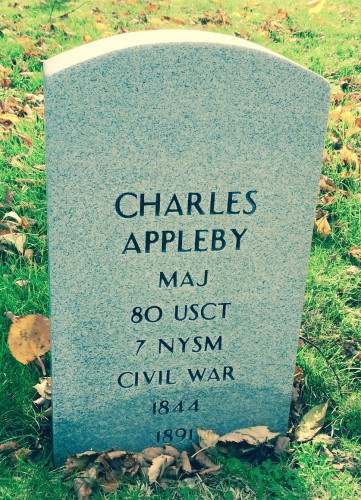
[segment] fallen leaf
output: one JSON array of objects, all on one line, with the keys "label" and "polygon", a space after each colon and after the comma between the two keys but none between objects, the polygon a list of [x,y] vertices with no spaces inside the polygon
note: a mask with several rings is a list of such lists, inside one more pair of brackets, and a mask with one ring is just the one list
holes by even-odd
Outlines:
[{"label": "fallen leaf", "polygon": [[21,224],[21,218],[15,211],[11,211],[4,214],[4,219],[11,218],[15,220],[18,224]]},{"label": "fallen leaf", "polygon": [[0,453],[2,453],[16,450],[16,449],[20,448],[20,446],[18,442],[14,441],[7,441],[7,442],[0,444]]},{"label": "fallen leaf", "polygon": [[312,14],[316,14],[320,13],[326,2],[326,0],[313,0],[306,5],[311,8],[309,8],[309,13]]},{"label": "fallen leaf", "polygon": [[351,276],[357,276],[360,272],[360,268],[359,268],[356,266],[350,266],[346,272],[346,274],[350,275]]},{"label": "fallen leaf", "polygon": [[24,458],[30,454],[32,450],[24,448],[21,448],[15,451],[10,454],[10,459],[13,464],[15,464],[20,460]]},{"label": "fallen leaf", "polygon": [[326,194],[321,198],[319,199],[317,203],[320,204],[329,204],[333,202],[335,198],[334,197],[334,196],[327,194]]},{"label": "fallen leaf", "polygon": [[323,217],[317,220],[316,219],[316,223],[317,233],[322,235],[326,237],[331,233],[331,228],[327,220],[327,215]]},{"label": "fallen leaf", "polygon": [[336,470],[343,470],[344,468],[344,464],[333,464],[332,467]]},{"label": "fallen leaf", "polygon": [[27,262],[31,265],[33,264],[33,259],[32,261],[33,256],[33,252],[34,253],[32,249],[26,249],[24,253],[24,257]]},{"label": "fallen leaf", "polygon": [[219,442],[226,443],[245,443],[252,446],[258,446],[274,438],[281,433],[277,433],[271,432],[267,426],[256,426],[242,429],[238,429],[219,438]]},{"label": "fallen leaf", "polygon": [[322,428],[324,424],[326,413],[328,407],[328,403],[320,404],[314,407],[304,415],[298,428],[296,429],[295,436],[298,442],[303,442],[308,441],[314,437]]},{"label": "fallen leaf", "polygon": [[25,218],[27,217],[22,216],[21,219],[20,226],[26,231],[28,231],[30,229],[30,225],[27,219]]},{"label": "fallen leaf", "polygon": [[162,447],[147,447],[139,454],[143,460],[144,459],[146,462],[150,463],[157,457],[163,454],[164,452],[164,448]]},{"label": "fallen leaf", "polygon": [[162,24],[162,20],[159,18],[154,17],[149,19],[149,23],[155,26],[160,26]]},{"label": "fallen leaf", "polygon": [[174,458],[168,455],[160,455],[153,460],[148,472],[148,475],[150,484],[157,482],[157,480],[161,478],[164,473],[165,469],[169,466],[173,464],[174,460]]},{"label": "fallen leaf", "polygon": [[350,340],[345,340],[343,346],[346,357],[350,358],[355,356],[357,353],[359,348],[359,344],[357,340],[356,339],[352,339]]},{"label": "fallen leaf", "polygon": [[85,478],[75,478],[73,482],[73,487],[77,494],[77,496],[78,500],[87,500],[89,499],[91,494],[92,494],[92,489]]},{"label": "fallen leaf", "polygon": [[103,453],[102,456],[107,462],[111,468],[113,472],[116,472],[118,476],[125,474],[129,474],[130,476],[134,476],[138,472],[139,468],[138,456],[136,454],[124,451],[108,451],[110,452]]},{"label": "fallen leaf", "polygon": [[217,443],[219,439],[220,436],[217,434],[212,430],[202,430],[201,428],[197,428],[197,432],[199,437],[199,444],[202,449],[207,448],[214,447]]},{"label": "fallen leaf", "polygon": [[50,350],[50,323],[49,319],[42,315],[38,314],[34,314],[19,317],[15,317],[9,330],[8,341],[9,348],[12,354],[17,360],[23,364],[27,364]]},{"label": "fallen leaf", "polygon": [[321,174],[319,181],[319,187],[320,191],[323,191],[328,192],[336,190],[336,187],[332,179],[329,178]]},{"label": "fallen leaf", "polygon": [[97,457],[100,456],[98,452],[91,451],[87,451],[82,453],[71,455],[66,461],[65,465],[66,469],[66,473],[65,477],[69,477],[73,472],[77,471],[81,471],[85,469],[89,464],[94,462]]},{"label": "fallen leaf", "polygon": [[275,446],[274,451],[276,455],[282,455],[286,453],[288,446],[290,442],[290,438],[282,436],[279,436],[277,439]]},{"label": "fallen leaf", "polygon": [[15,284],[20,287],[23,287],[29,284],[31,282],[28,280],[19,280],[15,281]]},{"label": "fallen leaf", "polygon": [[209,459],[204,451],[198,446],[194,443],[192,443],[193,448],[195,449],[195,453],[191,457],[196,461],[202,466],[208,468],[212,468],[217,466]]},{"label": "fallen leaf", "polygon": [[20,233],[10,233],[8,234],[1,234],[0,237],[0,242],[6,243],[6,244],[15,246],[19,253],[23,254],[24,249],[24,245],[26,241],[26,237],[24,234]]},{"label": "fallen leaf", "polygon": [[326,434],[318,434],[313,440],[312,442],[315,443],[322,443],[326,445],[330,446],[334,445],[336,440],[330,436]]},{"label": "fallen leaf", "polygon": [[15,191],[10,192],[7,188],[5,193],[4,200],[4,206],[11,206],[13,202],[14,197],[16,193]]},{"label": "fallen leaf", "polygon": [[302,381],[303,377],[303,373],[304,373],[302,368],[298,366],[295,366],[294,375],[294,381],[299,383],[300,382]]},{"label": "fallen leaf", "polygon": [[361,248],[357,246],[353,246],[349,251],[349,255],[353,258],[359,262],[361,262]]},{"label": "fallen leaf", "polygon": [[342,105],[339,105],[339,106],[330,111],[329,117],[331,120],[338,121],[341,117],[343,108]]},{"label": "fallen leaf", "polygon": [[39,383],[33,386],[42,397],[46,399],[51,400],[52,399],[51,378],[52,377],[41,377]]},{"label": "fallen leaf", "polygon": [[120,483],[118,478],[115,472],[109,464],[105,458],[106,454],[102,454],[94,461],[94,471],[96,471],[95,478],[105,491],[111,493],[115,492],[118,488]]},{"label": "fallen leaf", "polygon": [[172,23],[177,25],[181,25],[185,24],[185,21],[183,19],[177,18],[172,18],[171,21]]},{"label": "fallen leaf", "polygon": [[183,451],[181,454],[181,466],[184,472],[192,473],[192,468],[188,455],[186,451]]},{"label": "fallen leaf", "polygon": [[13,114],[9,114],[5,113],[0,115],[0,123],[8,124],[12,124],[17,123],[20,121],[18,117],[17,116]]},{"label": "fallen leaf", "polygon": [[204,469],[198,472],[198,475],[202,476],[210,473],[214,473],[220,471],[221,467],[221,465],[214,465],[214,466]]},{"label": "fallen leaf", "polygon": [[164,447],[164,451],[163,453],[171,456],[175,458],[179,458],[180,454],[180,453],[177,449],[172,446],[168,445],[165,445]]}]

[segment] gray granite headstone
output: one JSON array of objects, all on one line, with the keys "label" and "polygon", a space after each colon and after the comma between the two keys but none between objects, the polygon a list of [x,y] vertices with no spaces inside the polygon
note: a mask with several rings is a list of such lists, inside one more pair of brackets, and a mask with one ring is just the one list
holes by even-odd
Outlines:
[{"label": "gray granite headstone", "polygon": [[54,450],[57,463],[70,454],[92,448],[139,450],[148,445],[171,444],[184,449],[195,437],[197,425],[223,433],[245,426],[268,425],[272,431],[286,431],[321,159],[327,117],[329,86],[323,78],[264,48],[229,36],[193,31],[160,31],[119,35],[57,55],[45,63],[46,117],[54,415]]}]

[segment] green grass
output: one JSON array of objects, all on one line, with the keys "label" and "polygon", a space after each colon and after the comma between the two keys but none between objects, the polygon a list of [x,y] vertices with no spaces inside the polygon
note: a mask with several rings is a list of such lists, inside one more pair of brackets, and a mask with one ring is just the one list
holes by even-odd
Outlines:
[{"label": "green grass", "polygon": [[[315,443],[295,444],[289,458],[257,464],[219,457],[225,465],[220,475],[203,480],[197,479],[154,491],[143,481],[128,481],[117,494],[96,493],[95,498],[147,499],[152,492],[154,498],[207,499],[351,499],[361,497],[361,391],[360,387],[361,363],[346,358],[343,347],[345,339],[355,339],[361,344],[361,273],[356,276],[349,274],[349,266],[361,264],[347,253],[355,245],[361,246],[360,227],[360,172],[351,155],[361,156],[360,130],[345,116],[340,120],[330,120],[326,144],[328,156],[323,165],[323,173],[332,179],[338,188],[349,192],[348,197],[338,193],[331,204],[317,206],[328,211],[331,233],[327,238],[314,234],[303,314],[302,335],[321,348],[328,361],[312,345],[307,344],[299,351],[298,363],[304,370],[304,412],[313,405],[330,400],[324,431],[336,437],[333,461],[326,456],[321,445]],[[125,31],[142,30],[148,27],[207,30],[231,34],[239,32],[242,36],[273,50],[328,78],[334,93],[341,93],[339,102],[356,117],[361,114],[354,101],[361,90],[358,0],[327,1],[319,13],[311,14],[303,2],[292,0],[280,2],[263,0],[257,1],[224,0],[222,4],[209,0],[163,0],[155,12],[149,12],[148,1],[135,2],[102,0],[96,3],[57,2],[50,20],[52,1],[26,0],[21,4],[2,0],[0,7],[0,65],[11,70],[9,87],[0,85],[0,100],[6,100],[9,94],[23,101],[26,93],[42,94],[42,60],[83,43]],[[1,414],[0,443],[15,438],[25,447],[35,448],[41,442],[42,448],[30,458],[11,464],[6,458],[0,459],[0,499],[76,498],[70,483],[61,482],[61,472],[52,468],[50,425],[44,416],[32,408],[39,371],[34,365],[23,366],[12,357],[7,346],[8,320],[1,313],[10,310],[17,315],[36,313],[48,314],[45,173],[35,167],[45,163],[43,117],[35,111],[32,118],[23,117],[0,136],[3,140],[0,155],[0,204],[6,191],[15,192],[11,209],[30,220],[36,221],[26,233],[27,239],[25,248],[33,250],[33,265],[17,253],[0,252],[1,273],[0,296],[0,354],[1,358],[0,401]],[[183,19],[184,25],[161,21],[162,16]],[[218,25],[220,7],[230,23]],[[209,24],[199,24],[199,19],[206,17],[205,12],[215,20]],[[340,88],[340,79],[351,76],[349,87]],[[31,139],[33,150],[29,155],[23,137]],[[14,283],[18,280],[29,280],[29,284],[21,288]],[[336,378],[329,365],[339,374],[341,393]],[[277,15],[280,8],[288,12],[288,16]],[[0,218],[11,208],[0,208]],[[64,18],[58,17],[73,9],[77,9]],[[22,76],[22,72],[31,72],[32,76]],[[5,77],[0,66],[0,80]],[[332,104],[331,110],[339,106],[337,102]]]}]

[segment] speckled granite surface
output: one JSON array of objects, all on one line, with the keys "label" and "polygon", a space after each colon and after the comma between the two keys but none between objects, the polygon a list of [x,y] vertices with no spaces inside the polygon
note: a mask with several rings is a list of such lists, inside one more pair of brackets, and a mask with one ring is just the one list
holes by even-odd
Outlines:
[{"label": "speckled granite surface", "polygon": [[267,424],[274,432],[286,430],[320,167],[328,109],[329,85],[324,79],[263,48],[232,37],[193,31],[159,31],[120,35],[64,53],[45,62],[46,118],[54,412],[54,454],[58,464],[72,453],[90,449],[116,448],[135,450],[160,442],[186,448],[198,425],[222,433],[244,426]]}]

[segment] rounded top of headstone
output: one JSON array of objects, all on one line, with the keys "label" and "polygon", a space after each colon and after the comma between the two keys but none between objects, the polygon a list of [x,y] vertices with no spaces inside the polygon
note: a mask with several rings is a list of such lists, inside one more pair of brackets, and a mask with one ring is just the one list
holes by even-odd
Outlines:
[{"label": "rounded top of headstone", "polygon": [[133,48],[155,45],[184,44],[195,44],[210,45],[214,44],[266,53],[271,57],[283,60],[325,81],[322,77],[283,56],[257,44],[229,35],[193,30],[155,30],[151,31],[135,32],[117,35],[87,44],[81,46],[70,50],[55,56],[44,62],[44,72],[47,77],[76,65],[83,63],[95,58],[112,53]]}]

